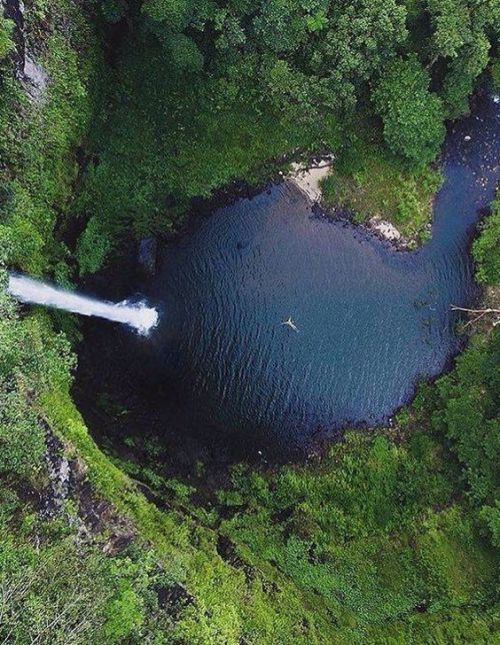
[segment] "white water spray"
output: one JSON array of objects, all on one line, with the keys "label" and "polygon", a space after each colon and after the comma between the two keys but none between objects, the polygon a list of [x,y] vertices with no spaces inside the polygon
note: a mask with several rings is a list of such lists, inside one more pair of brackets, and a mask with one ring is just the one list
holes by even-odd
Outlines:
[{"label": "white water spray", "polygon": [[93,298],[76,294],[24,276],[16,275],[9,275],[8,292],[21,302],[38,304],[65,310],[87,316],[94,316],[121,323],[131,326],[142,335],[146,335],[158,324],[158,313],[156,309],[148,306],[143,302],[133,303],[126,301],[115,303],[97,300]]}]

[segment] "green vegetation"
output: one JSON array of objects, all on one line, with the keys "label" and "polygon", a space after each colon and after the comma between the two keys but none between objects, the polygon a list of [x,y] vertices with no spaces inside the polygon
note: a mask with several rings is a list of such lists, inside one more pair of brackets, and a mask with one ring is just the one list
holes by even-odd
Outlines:
[{"label": "green vegetation", "polygon": [[429,91],[430,77],[416,57],[416,55],[406,60],[395,59],[385,68],[373,95],[376,110],[382,117],[384,124],[384,136],[390,149],[413,163],[425,163],[435,158],[444,139],[443,111],[441,101],[438,96]]},{"label": "green vegetation", "polygon": [[[90,148],[96,163],[89,166],[74,211],[89,221],[90,232],[84,233],[78,256],[81,273],[96,271],[126,234],[143,235],[171,230],[186,211],[193,197],[205,196],[238,178],[256,184],[278,169],[289,154],[299,155],[326,149],[342,155],[346,135],[357,130],[360,121],[369,120],[380,152],[374,152],[371,135],[357,142],[358,163],[343,162],[342,182],[361,188],[364,196],[360,205],[338,185],[328,191],[329,202],[339,201],[363,216],[377,214],[385,206],[385,215],[414,239],[425,237],[432,191],[438,181],[426,164],[435,158],[444,135],[443,118],[465,113],[476,79],[486,67],[497,37],[498,13],[495,1],[481,3],[450,0],[446,3],[358,0],[339,3],[316,0],[304,3],[276,0],[264,3],[238,2],[222,3],[149,0],[138,8],[135,2],[105,2],[103,16],[113,24],[125,11],[134,26],[117,52],[113,79],[110,75],[107,109],[98,114],[91,132]],[[374,186],[370,169],[376,156],[389,159]]]},{"label": "green vegetation", "polygon": [[12,32],[13,24],[11,20],[7,19],[0,15],[0,59],[4,59],[7,55],[13,48],[12,36]]},{"label": "green vegetation", "polygon": [[[95,444],[70,396],[77,330],[70,318],[35,309],[22,313],[5,293],[6,267],[15,267],[69,285],[76,275],[95,272],[129,237],[172,230],[195,197],[206,196],[234,180],[263,181],[297,155],[328,149],[340,153],[334,172],[324,185],[328,200],[365,216],[376,214],[392,219],[411,238],[423,233],[440,175],[428,165],[440,148],[444,118],[463,114],[475,83],[491,58],[491,76],[498,87],[498,2],[494,0],[398,0],[189,2],[185,0],[103,1],[46,0],[26,3],[24,45],[47,74],[47,85],[34,99],[16,76],[14,23],[0,18],[0,641],[11,643],[449,643],[491,643],[498,639],[497,586],[500,521],[498,468],[500,328],[476,336],[451,373],[422,388],[412,408],[401,412],[394,428],[367,436],[351,432],[319,459],[272,469],[235,467],[225,488],[207,491],[201,463],[186,482],[171,478],[158,462],[154,445],[140,462],[109,457]],[[498,201],[473,247],[479,281],[500,285]],[[157,507],[143,492],[163,502]]]},{"label": "green vegetation", "polygon": [[491,62],[491,78],[493,90],[498,92],[500,89],[500,57],[494,57]]},{"label": "green vegetation", "polygon": [[433,426],[444,433],[452,441],[452,447],[463,467],[463,477],[467,480],[469,494],[473,502],[479,509],[480,518],[487,524],[493,542],[496,546],[500,546],[500,509],[497,504],[500,497],[500,480],[497,463],[500,446],[500,419],[498,414],[500,401],[500,334],[497,329],[488,340],[483,337],[476,338],[474,344],[457,361],[455,373],[441,379],[438,385],[439,405],[432,415]]},{"label": "green vegetation", "polygon": [[367,128],[359,133],[353,133],[344,146],[329,175],[322,184],[324,202],[327,208],[341,208],[353,213],[359,222],[375,216],[393,222],[406,239],[424,241],[428,235],[428,227],[431,217],[433,197],[441,183],[440,173],[429,165],[421,166],[417,168],[409,168],[398,158],[390,154],[382,145],[377,131]]},{"label": "green vegetation", "polygon": [[[37,522],[35,516],[25,517],[29,530],[24,526],[0,542],[0,551],[2,594],[2,621],[0,625],[0,637],[4,642],[21,643],[35,642],[50,643],[120,643],[126,638],[143,639],[153,638],[158,629],[168,631],[169,621],[165,612],[160,611],[154,587],[168,582],[163,572],[157,570],[146,549],[142,553],[132,550],[117,557],[107,557],[97,545],[76,545],[64,523],[55,521]],[[34,533],[43,542],[38,548],[31,544]],[[11,528],[1,521],[1,530],[11,532]]]},{"label": "green vegetation", "polygon": [[[73,187],[78,171],[75,155],[75,147],[83,138],[88,128],[93,108],[90,96],[90,87],[94,84],[98,69],[98,41],[90,26],[71,2],[60,0],[49,7],[44,3],[40,4],[39,22],[47,21],[51,14],[51,28],[44,32],[44,40],[37,43],[42,50],[40,63],[49,75],[50,83],[38,105],[30,99],[21,85],[12,78],[9,61],[1,62],[2,88],[2,99],[0,103],[0,156],[3,162],[0,171],[0,249],[2,261],[38,275],[53,273],[60,279],[67,278],[68,249],[54,239],[54,227],[63,214],[67,214],[73,197]],[[56,28],[58,21],[66,21],[69,26],[64,37]],[[38,23],[26,26],[28,37],[38,32]]]},{"label": "green vegetation", "polygon": [[476,273],[478,281],[485,284],[496,285],[500,285],[500,254],[498,250],[500,243],[500,200],[497,198],[492,205],[492,213],[486,220],[482,227],[481,234],[474,242],[472,252],[477,265],[477,269]]},{"label": "green vegetation", "polygon": [[73,362],[69,357],[69,346],[63,337],[52,335],[46,321],[40,316],[25,320],[18,320],[14,307],[4,294],[0,301],[0,335],[2,350],[2,356],[0,362],[1,403],[0,420],[0,440],[2,447],[0,462],[0,472],[3,477],[25,477],[35,472],[41,460],[45,447],[43,426],[40,422],[30,399],[35,395],[40,396],[45,390],[69,384],[69,370]]},{"label": "green vegetation", "polygon": [[[335,446],[317,466],[285,468],[270,477],[238,472],[234,477],[234,489],[220,495],[232,511],[231,518],[221,522],[220,531],[234,543],[247,545],[253,555],[278,568],[302,590],[315,594],[327,607],[340,632],[354,640],[395,620],[406,620],[418,607],[432,615],[459,605],[477,607],[489,605],[494,584],[494,557],[492,549],[483,543],[474,526],[467,504],[453,500],[453,475],[448,472],[447,453],[440,444],[421,431],[415,431],[405,445],[397,447],[387,438],[366,439],[352,434],[342,445]],[[423,633],[416,629],[413,637],[423,642]]]},{"label": "green vegetation", "polygon": [[479,3],[460,0],[431,0],[428,5],[434,30],[430,45],[432,61],[442,57],[449,62],[447,72],[444,78],[442,95],[448,118],[456,118],[468,110],[468,98],[478,77],[488,64],[490,45],[489,37],[491,30],[497,29],[500,18],[498,3],[490,0]]}]

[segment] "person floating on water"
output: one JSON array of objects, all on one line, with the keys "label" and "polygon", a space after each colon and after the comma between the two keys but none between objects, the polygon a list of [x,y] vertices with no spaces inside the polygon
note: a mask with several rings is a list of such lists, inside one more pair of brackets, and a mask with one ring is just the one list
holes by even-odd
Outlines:
[{"label": "person floating on water", "polygon": [[287,320],[282,322],[281,325],[285,325],[290,327],[293,330],[298,333],[299,331],[293,320],[292,320],[290,316]]}]

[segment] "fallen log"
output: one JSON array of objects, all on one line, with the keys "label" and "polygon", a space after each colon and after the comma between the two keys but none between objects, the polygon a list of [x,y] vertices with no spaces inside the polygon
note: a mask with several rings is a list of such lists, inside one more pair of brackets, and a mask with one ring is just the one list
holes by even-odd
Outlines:
[{"label": "fallen log", "polygon": [[[451,310],[456,311],[461,311],[470,314],[475,315],[464,325],[467,326],[473,324],[486,315],[493,314],[500,316],[500,309],[493,308],[475,309],[467,308],[454,305],[451,305]],[[494,327],[500,324],[500,317],[492,322]]]}]

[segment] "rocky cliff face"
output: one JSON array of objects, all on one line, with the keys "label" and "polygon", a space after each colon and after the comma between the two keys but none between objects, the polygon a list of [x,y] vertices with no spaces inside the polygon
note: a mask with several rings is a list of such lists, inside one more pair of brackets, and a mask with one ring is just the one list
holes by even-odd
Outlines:
[{"label": "rocky cliff face", "polygon": [[[45,442],[46,448],[44,459],[48,477],[47,482],[40,495],[40,517],[45,520],[60,518],[69,520],[76,542],[89,542],[105,533],[106,539],[100,546],[107,555],[115,555],[128,546],[134,538],[135,531],[130,521],[118,515],[110,503],[96,495],[87,477],[88,468],[82,459],[77,456],[69,457],[68,447],[46,426]],[[72,508],[72,513],[68,514],[68,507]]]},{"label": "rocky cliff face", "polygon": [[12,36],[15,46],[12,56],[16,78],[23,84],[27,94],[33,101],[38,102],[42,100],[49,79],[47,72],[38,60],[37,46],[28,38],[28,32],[30,21],[29,8],[20,0],[1,0],[1,4],[5,16],[13,21],[14,25]]}]

